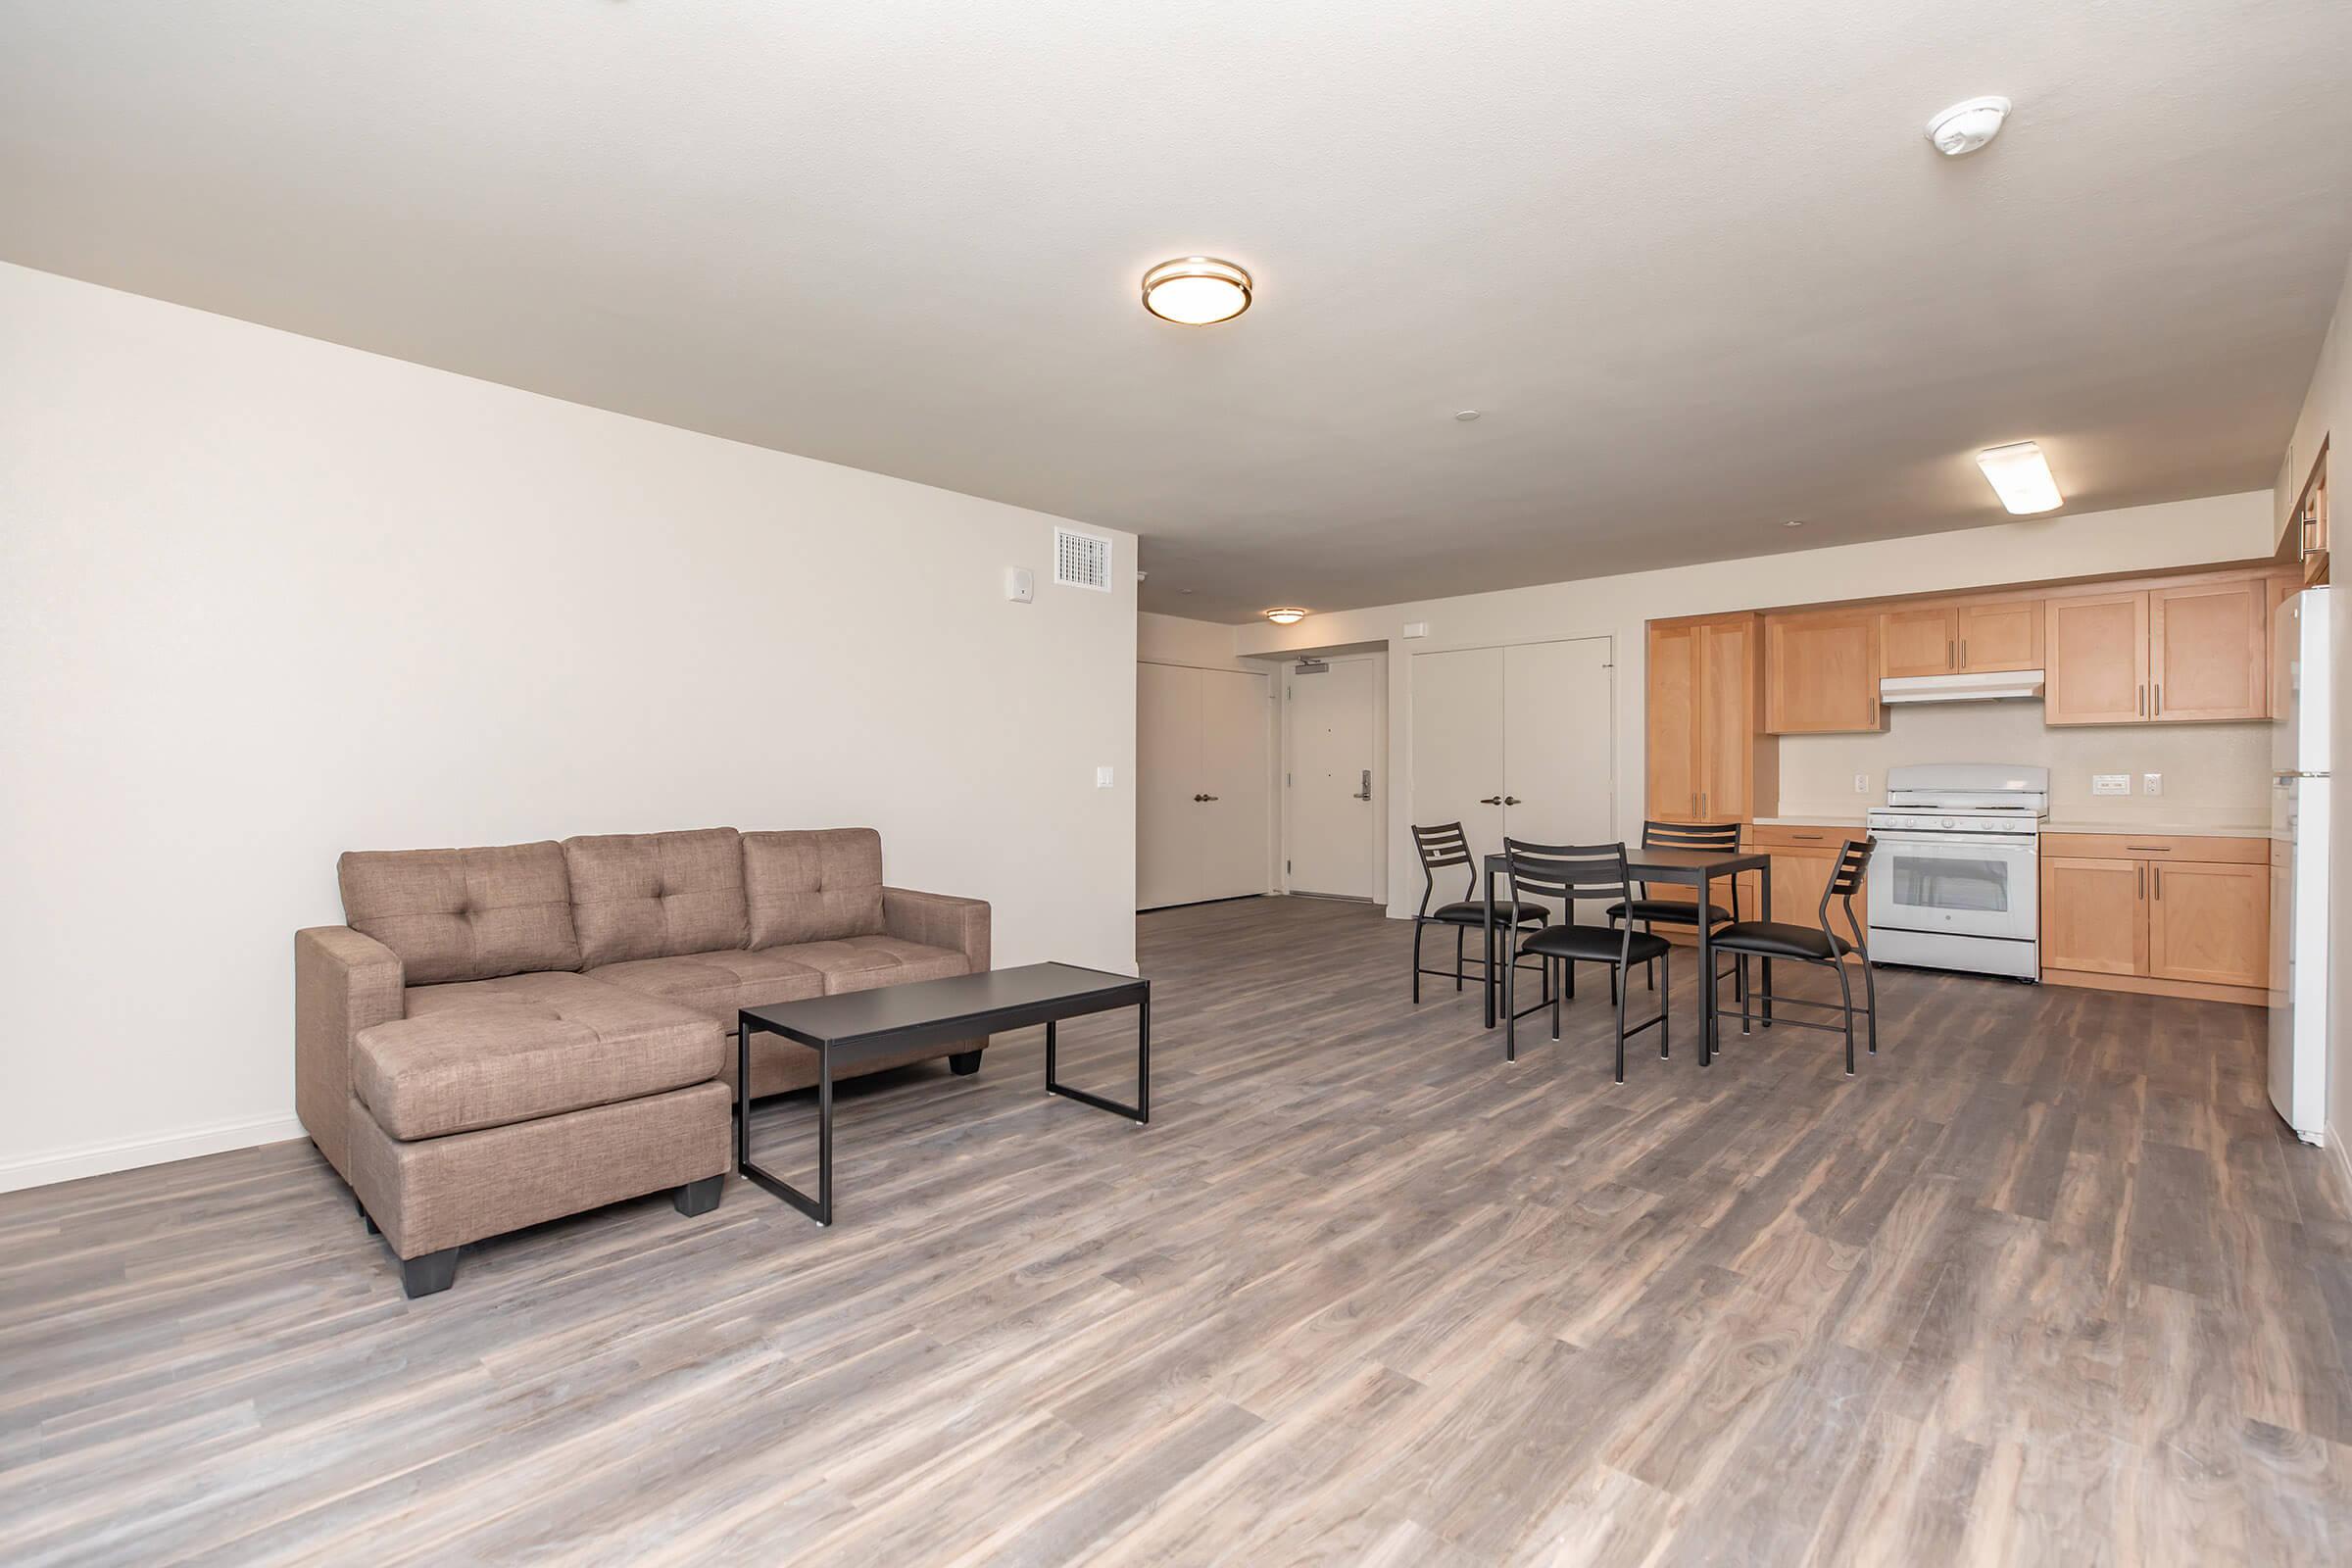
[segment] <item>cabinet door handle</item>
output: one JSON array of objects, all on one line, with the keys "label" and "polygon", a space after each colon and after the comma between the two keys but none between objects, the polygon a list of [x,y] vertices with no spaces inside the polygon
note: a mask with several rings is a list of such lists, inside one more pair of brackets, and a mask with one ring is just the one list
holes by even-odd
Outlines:
[{"label": "cabinet door handle", "polygon": [[2159,681],[2153,688],[2154,692],[2153,710],[2155,715],[2160,715],[2162,709],[2162,687]]},{"label": "cabinet door handle", "polygon": [[2154,867],[2153,879],[2154,883],[2154,896],[2156,901],[2161,902],[2162,898],[2162,886],[2161,865]]},{"label": "cabinet door handle", "polygon": [[1959,664],[1958,646],[1954,641],[1947,639],[1947,665],[1957,668]]},{"label": "cabinet door handle", "polygon": [[2145,862],[2140,862],[2135,869],[2135,900],[2144,900],[2146,896],[2146,873],[2147,867]]},{"label": "cabinet door handle", "polygon": [[1959,663],[1962,670],[1968,667],[1968,658],[1966,640],[1962,639],[1960,643]]},{"label": "cabinet door handle", "polygon": [[1824,835],[1805,833],[1794,833],[1789,836],[1794,840],[1811,841],[1820,841]]},{"label": "cabinet door handle", "polygon": [[2136,688],[2137,694],[2135,700],[2135,716],[2146,716],[2146,687],[2144,683]]},{"label": "cabinet door handle", "polygon": [[2129,844],[2125,846],[2127,850],[2147,853],[2170,853],[2172,846],[2157,846]]},{"label": "cabinet door handle", "polygon": [[1700,805],[1699,813],[1702,818],[1710,815],[1710,798],[1707,792],[1702,791]]}]

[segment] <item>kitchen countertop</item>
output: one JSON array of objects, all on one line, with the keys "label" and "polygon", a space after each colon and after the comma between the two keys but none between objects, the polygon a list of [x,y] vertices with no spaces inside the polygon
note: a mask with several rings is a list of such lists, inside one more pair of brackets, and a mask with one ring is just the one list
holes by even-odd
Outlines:
[{"label": "kitchen countertop", "polygon": [[1753,818],[1754,825],[1764,826],[1824,827],[1860,829],[1864,824],[1864,818],[1859,815],[1837,816],[1821,815],[1783,815]]},{"label": "kitchen countertop", "polygon": [[2269,824],[2196,822],[2159,819],[2118,821],[2053,815],[2042,822],[2042,832],[2047,833],[2101,835],[2141,835],[2268,839],[2274,835]]}]

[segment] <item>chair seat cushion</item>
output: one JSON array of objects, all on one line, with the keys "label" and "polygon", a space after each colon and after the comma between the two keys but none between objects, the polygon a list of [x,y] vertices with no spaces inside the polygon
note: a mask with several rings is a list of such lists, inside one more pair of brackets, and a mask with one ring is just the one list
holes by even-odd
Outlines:
[{"label": "chair seat cushion", "polygon": [[360,1031],[352,1053],[352,1092],[390,1137],[410,1141],[515,1123],[688,1087],[717,1077],[721,1063],[720,1039],[706,1016],[572,974],[557,973],[411,989],[409,1016]]},{"label": "chair seat cushion", "polygon": [[675,1004],[720,1021],[732,1035],[740,1008],[818,998],[826,993],[823,971],[793,958],[787,949],[728,950],[612,963],[590,970],[588,977],[632,993]]},{"label": "chair seat cushion", "polygon": [[[1426,918],[1442,922],[1482,926],[1485,922],[1484,904],[1475,901],[1443,905]],[[1540,923],[1548,918],[1548,911],[1541,905],[1497,900],[1494,906],[1497,923]]]},{"label": "chair seat cushion", "polygon": [[1581,925],[1550,925],[1532,934],[1521,944],[1521,954],[1582,960],[1614,962],[1624,955],[1633,962],[1640,963],[1667,955],[1671,946],[1662,938],[1641,931]]},{"label": "chair seat cushion", "polygon": [[[1694,927],[1697,923],[1694,902],[1649,899],[1638,899],[1625,903],[1612,904],[1604,912],[1608,918],[1621,921],[1627,919]],[[1710,903],[1707,907],[1709,924],[1718,924],[1731,920],[1733,915],[1722,906]]]},{"label": "chair seat cushion", "polygon": [[1766,956],[1827,961],[1834,956],[1855,951],[1853,942],[1816,927],[1776,921],[1741,921],[1714,930],[1711,940],[1717,951],[1735,951]]}]

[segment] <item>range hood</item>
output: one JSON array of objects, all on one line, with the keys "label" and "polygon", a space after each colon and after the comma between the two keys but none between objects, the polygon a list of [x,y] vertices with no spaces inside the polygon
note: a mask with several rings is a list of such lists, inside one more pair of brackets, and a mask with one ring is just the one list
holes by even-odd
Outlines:
[{"label": "range hood", "polygon": [[2044,671],[2037,669],[2021,671],[1978,672],[1882,679],[1880,700],[1886,704],[1896,704],[2040,699],[2044,689]]}]

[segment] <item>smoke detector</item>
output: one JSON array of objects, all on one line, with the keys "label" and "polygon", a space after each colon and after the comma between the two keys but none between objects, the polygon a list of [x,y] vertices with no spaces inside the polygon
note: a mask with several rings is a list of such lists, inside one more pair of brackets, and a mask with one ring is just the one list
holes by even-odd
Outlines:
[{"label": "smoke detector", "polygon": [[1948,157],[1958,157],[1979,150],[1996,136],[2012,107],[2011,101],[2001,96],[1984,96],[1957,103],[1936,114],[1926,125],[1926,134],[1938,151]]}]

